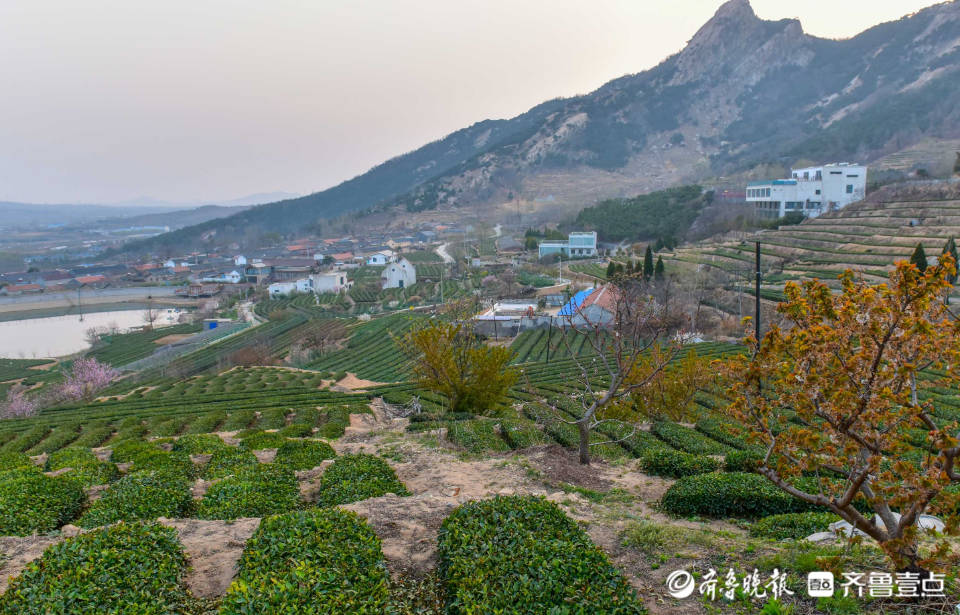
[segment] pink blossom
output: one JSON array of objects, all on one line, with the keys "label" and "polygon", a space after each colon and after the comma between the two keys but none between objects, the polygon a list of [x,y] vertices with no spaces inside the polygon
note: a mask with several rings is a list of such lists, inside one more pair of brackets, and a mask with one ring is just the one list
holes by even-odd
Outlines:
[{"label": "pink blossom", "polygon": [[19,418],[33,416],[38,411],[38,405],[35,400],[28,398],[20,387],[13,387],[7,393],[6,399],[0,406],[0,418]]},{"label": "pink blossom", "polygon": [[90,401],[95,397],[96,393],[112,384],[120,375],[119,371],[108,365],[99,362],[93,358],[85,358],[74,361],[70,369],[65,376],[65,380],[59,390],[61,398],[72,401]]}]

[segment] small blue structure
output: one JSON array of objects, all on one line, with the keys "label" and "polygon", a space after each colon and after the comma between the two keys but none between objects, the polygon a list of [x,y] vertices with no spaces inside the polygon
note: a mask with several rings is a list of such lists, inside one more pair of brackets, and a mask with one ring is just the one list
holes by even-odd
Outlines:
[{"label": "small blue structure", "polygon": [[583,302],[597,289],[594,288],[584,290],[580,291],[573,296],[561,309],[558,314],[560,316],[574,316],[578,311]]}]

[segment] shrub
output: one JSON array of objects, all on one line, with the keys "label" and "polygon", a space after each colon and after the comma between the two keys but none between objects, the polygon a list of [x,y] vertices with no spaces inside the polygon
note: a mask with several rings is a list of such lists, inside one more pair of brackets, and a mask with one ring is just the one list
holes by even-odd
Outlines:
[{"label": "shrub", "polygon": [[696,431],[674,423],[664,422],[657,422],[651,428],[651,432],[659,438],[677,449],[690,453],[706,455],[721,454],[732,452],[732,448],[709,438]]},{"label": "shrub", "polygon": [[105,613],[152,615],[186,612],[187,594],[179,582],[186,570],[186,559],[173,529],[154,524],[120,524],[71,538],[48,548],[41,558],[30,563],[0,599],[0,612],[4,615],[49,615],[55,613],[86,615]]},{"label": "shrub", "polygon": [[159,517],[183,517],[188,515],[193,502],[189,483],[182,474],[160,471],[145,471],[131,474],[122,478],[106,490],[79,519],[78,525],[85,528],[107,525],[118,521],[153,520]]},{"label": "shrub", "polygon": [[50,432],[49,426],[38,425],[18,435],[18,437],[4,445],[4,452],[25,452],[40,443]]},{"label": "shrub", "polygon": [[229,446],[222,439],[215,435],[211,434],[201,434],[197,435],[186,435],[179,438],[172,444],[172,451],[177,452],[181,452],[189,455],[210,454]]},{"label": "shrub", "polygon": [[340,421],[327,421],[318,428],[317,435],[327,439],[337,439],[343,435],[348,424]]},{"label": "shrub", "polygon": [[753,523],[749,529],[751,536],[768,538],[776,540],[793,539],[800,539],[817,532],[826,531],[831,523],[841,519],[832,513],[824,512],[806,512],[804,513],[791,513],[768,516]]},{"label": "shrub", "polygon": [[727,472],[756,472],[763,458],[762,454],[756,450],[751,449],[728,452],[724,460],[724,467]]},{"label": "shrub", "polygon": [[238,577],[223,599],[220,615],[245,615],[253,613],[284,613],[357,615],[389,612],[389,578],[382,555],[380,541],[363,520],[354,513],[337,509],[299,512],[265,518],[247,544],[240,560]]},{"label": "shrub", "polygon": [[287,441],[285,437],[275,432],[268,432],[260,431],[246,436],[241,441],[240,447],[251,450],[258,450],[274,448],[278,448]]},{"label": "shrub", "polygon": [[212,432],[227,420],[227,415],[225,411],[221,410],[216,410],[201,415],[191,422],[186,431],[187,434],[204,434]]},{"label": "shrub", "polygon": [[113,463],[105,462],[96,457],[90,449],[78,447],[69,447],[50,454],[46,462],[46,470],[53,471],[71,467],[69,478],[76,480],[86,487],[111,483],[119,478],[119,471]]},{"label": "shrub", "polygon": [[212,485],[198,505],[196,517],[203,519],[234,519],[242,517],[261,517],[273,514],[288,512],[299,507],[299,487],[294,471],[282,465],[272,464],[258,464],[237,469],[234,474]]},{"label": "shrub", "polygon": [[528,421],[518,420],[504,420],[500,422],[501,428],[501,432],[508,445],[512,449],[521,449],[547,443],[549,440],[537,427],[534,423]]},{"label": "shrub", "polygon": [[495,431],[496,421],[485,419],[475,419],[473,420],[451,422],[448,427],[447,440],[473,453],[481,453],[487,451],[506,451],[511,449],[501,436]]},{"label": "shrub", "polygon": [[187,454],[179,452],[169,452],[161,450],[145,451],[134,458],[132,470],[137,471],[154,470],[178,473],[187,478],[191,478],[197,475],[197,469]]},{"label": "shrub", "polygon": [[112,444],[111,449],[112,449],[111,460],[118,463],[134,462],[134,458],[146,452],[153,452],[160,451],[159,447],[151,443],[141,440],[136,439],[132,440],[119,441]]},{"label": "shrub", "polygon": [[294,470],[304,470],[313,468],[319,465],[322,461],[335,458],[336,454],[330,445],[325,442],[317,440],[288,440],[278,448],[275,463],[282,464]]},{"label": "shrub", "polygon": [[0,467],[3,471],[19,469],[20,468],[30,468],[35,465],[28,455],[18,452],[0,452]]},{"label": "shrub", "polygon": [[86,497],[79,482],[65,477],[49,477],[32,468],[5,472],[0,478],[0,535],[16,535],[21,536],[52,531],[74,519],[85,503]]},{"label": "shrub", "polygon": [[313,428],[311,424],[299,423],[294,423],[279,430],[278,434],[287,438],[298,438],[311,436],[313,432]]},{"label": "shrub", "polygon": [[102,424],[89,424],[85,425],[79,437],[73,442],[73,446],[84,447],[98,447],[108,440],[113,433],[113,427],[109,424],[106,423]]},{"label": "shrub", "polygon": [[738,449],[745,449],[750,448],[750,445],[742,436],[738,435],[736,426],[721,421],[713,418],[705,418],[698,421],[695,425],[695,429],[709,437],[726,445]]},{"label": "shrub", "polygon": [[439,575],[446,588],[446,612],[451,614],[484,613],[522,614],[531,613],[600,613],[639,614],[645,612],[632,589],[602,551],[593,544],[584,532],[555,505],[542,498],[523,496],[498,497],[494,499],[470,502],[459,507],[442,524],[438,537]]},{"label": "shrub", "polygon": [[760,475],[747,473],[711,473],[684,477],[671,486],[664,495],[661,502],[664,509],[673,514],[681,516],[702,515],[710,517],[733,517],[756,518],[777,514],[811,511],[817,508],[782,491]]},{"label": "shrub", "polygon": [[223,431],[235,431],[247,428],[256,420],[256,416],[254,410],[241,410],[236,412],[231,413],[221,428]]},{"label": "shrub", "polygon": [[394,470],[382,459],[373,455],[363,454],[353,454],[340,457],[322,474],[318,506],[332,506],[354,502],[391,493],[402,497],[410,494],[398,479]]},{"label": "shrub", "polygon": [[239,469],[246,467],[254,466],[258,464],[256,456],[249,450],[243,448],[231,447],[226,447],[214,452],[206,466],[203,474],[205,478],[209,479],[223,477],[233,473]]},{"label": "shrub", "polygon": [[676,478],[713,472],[720,468],[721,462],[709,456],[697,455],[675,450],[652,450],[644,454],[641,458],[641,466],[645,472],[660,476]]},{"label": "shrub", "polygon": [[281,408],[272,408],[262,412],[259,420],[257,426],[262,429],[279,429],[286,426],[286,410]]}]

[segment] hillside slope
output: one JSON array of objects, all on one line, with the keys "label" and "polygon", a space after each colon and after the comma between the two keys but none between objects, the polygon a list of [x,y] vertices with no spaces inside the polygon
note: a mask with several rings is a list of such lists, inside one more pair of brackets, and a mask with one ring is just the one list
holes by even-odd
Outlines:
[{"label": "hillside slope", "polygon": [[544,103],[513,119],[481,122],[382,165],[324,192],[258,207],[228,219],[202,224],[134,247],[148,250],[162,243],[195,242],[201,237],[217,241],[256,229],[285,232],[301,228],[318,219],[375,206],[401,205],[410,210],[496,204],[511,199],[547,202],[558,208],[577,208],[603,198],[622,197],[746,169],[759,162],[788,163],[805,158],[819,160],[856,159],[867,162],[901,150],[930,137],[960,137],[960,0],[943,3],[893,22],[881,24],[847,40],[826,40],[805,34],[797,20],[763,21],[756,16],[747,0],[730,0],[696,33],[684,50],[647,71],[617,79],[586,95]]}]

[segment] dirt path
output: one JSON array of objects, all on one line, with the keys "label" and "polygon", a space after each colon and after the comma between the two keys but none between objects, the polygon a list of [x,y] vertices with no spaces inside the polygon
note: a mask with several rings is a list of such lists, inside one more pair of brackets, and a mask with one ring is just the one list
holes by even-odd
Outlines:
[{"label": "dirt path", "polygon": [[35,559],[39,558],[47,547],[60,541],[60,537],[41,536],[19,537],[11,537],[0,537],[0,552],[4,557],[0,570],[0,593],[5,592],[12,578],[18,576],[29,563]]},{"label": "dirt path", "polygon": [[191,568],[185,578],[186,585],[196,597],[203,598],[216,597],[224,594],[232,581],[237,564],[247,541],[260,524],[260,518],[242,518],[230,522],[192,519],[160,519],[159,522],[176,530],[189,560]]}]

